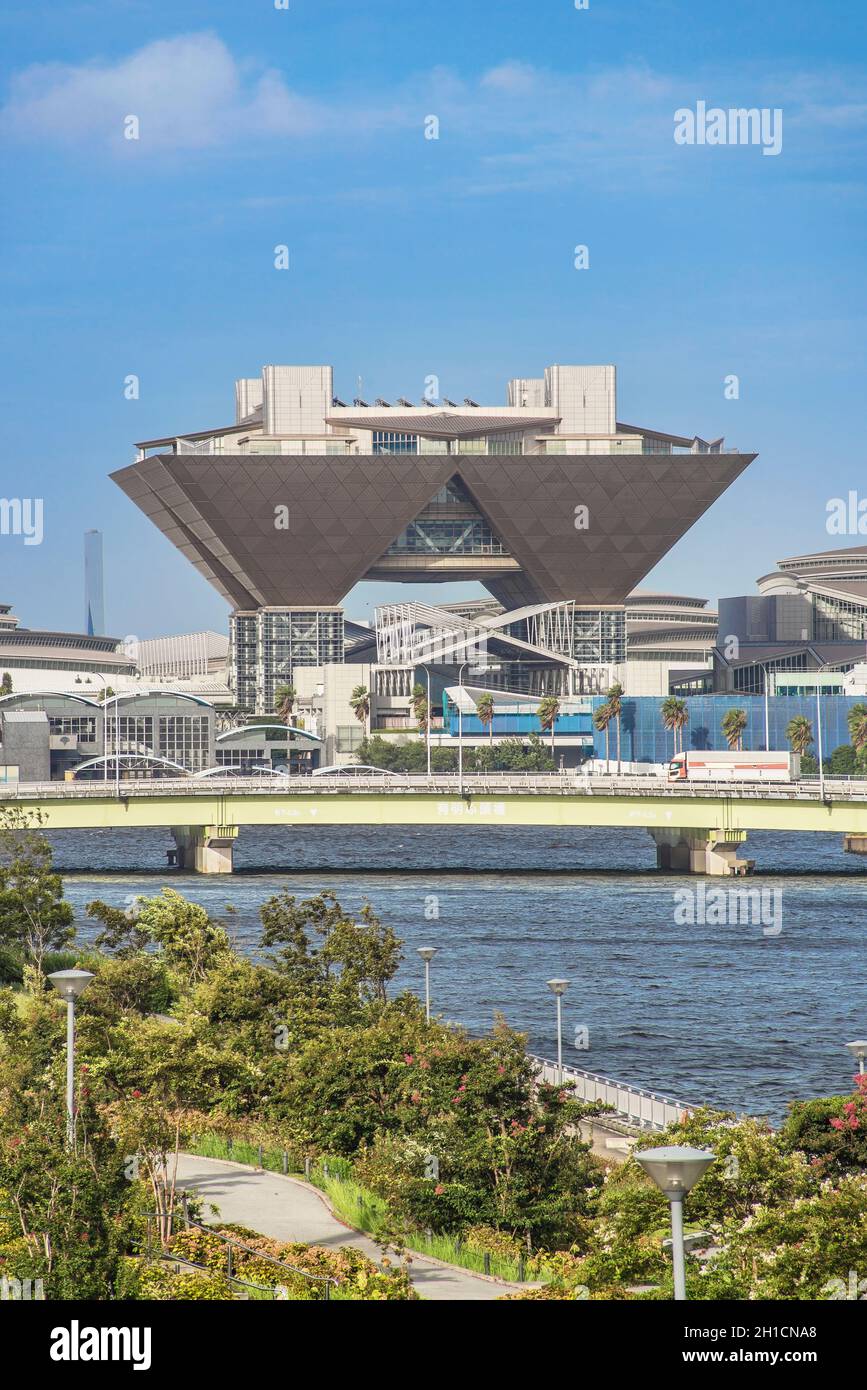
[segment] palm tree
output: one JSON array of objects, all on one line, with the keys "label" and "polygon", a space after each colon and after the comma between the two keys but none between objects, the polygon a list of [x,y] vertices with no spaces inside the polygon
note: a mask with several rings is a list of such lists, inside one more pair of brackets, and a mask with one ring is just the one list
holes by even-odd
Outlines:
[{"label": "palm tree", "polygon": [[661,705],[661,715],[664,728],[673,733],[673,752],[672,756],[676,756],[678,750],[677,745],[678,715],[678,701],[676,697],[670,695]]},{"label": "palm tree", "polygon": [[483,726],[487,728],[489,735],[489,741],[492,745],[492,722],[494,715],[494,696],[490,693],[486,692],[481,695],[476,702],[476,712],[479,719]]},{"label": "palm tree", "polygon": [[862,702],[858,702],[851,707],[847,717],[847,721],[851,742],[856,751],[861,751],[867,744],[867,705]]},{"label": "palm tree", "polygon": [[368,689],[362,685],[357,685],[353,690],[349,702],[366,735],[367,731],[367,723],[370,713],[370,698]]},{"label": "palm tree", "polygon": [[555,724],[560,712],[561,704],[559,699],[555,696],[545,696],[540,702],[537,713],[542,730],[550,733],[551,749],[551,756],[554,757],[554,742]]},{"label": "palm tree", "polygon": [[743,734],[748,722],[746,712],[742,709],[730,709],[722,719],[721,727],[730,751],[741,751]]},{"label": "palm tree", "polygon": [[430,717],[430,713],[424,687],[420,683],[416,683],[413,688],[411,702],[414,717],[421,733],[426,733]]},{"label": "palm tree", "polygon": [[813,741],[813,731],[811,722],[806,716],[801,715],[791,718],[786,727],[785,735],[790,744],[794,753],[803,756]]},{"label": "palm tree", "polygon": [[676,727],[679,736],[680,750],[683,753],[683,731],[689,721],[689,708],[686,700],[675,698],[675,709]]},{"label": "palm tree", "polygon": [[594,712],[593,717],[594,727],[599,731],[604,731],[606,742],[606,776],[609,772],[609,741],[610,737],[609,726],[612,714],[609,704],[605,703],[597,708]]},{"label": "palm tree", "polygon": [[607,693],[607,701],[611,716],[616,721],[617,741],[617,766],[618,776],[621,772],[621,721],[623,688],[620,683],[613,683]]},{"label": "palm tree", "polygon": [[689,721],[689,710],[686,700],[670,695],[663,703],[661,707],[661,714],[664,727],[673,733],[673,756],[677,755],[678,751],[682,751],[683,743],[683,730]]},{"label": "palm tree", "polygon": [[288,726],[292,715],[297,694],[295,687],[288,683],[280,683],[275,688],[275,713],[279,721]]}]

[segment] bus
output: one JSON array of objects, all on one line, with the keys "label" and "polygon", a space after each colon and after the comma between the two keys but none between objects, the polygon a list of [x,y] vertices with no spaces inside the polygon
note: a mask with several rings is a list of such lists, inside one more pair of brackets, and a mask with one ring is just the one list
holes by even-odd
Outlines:
[{"label": "bus", "polygon": [[696,750],[676,754],[668,766],[668,782],[686,781],[793,782],[800,778],[800,756],[789,751],[734,752],[728,751]]}]

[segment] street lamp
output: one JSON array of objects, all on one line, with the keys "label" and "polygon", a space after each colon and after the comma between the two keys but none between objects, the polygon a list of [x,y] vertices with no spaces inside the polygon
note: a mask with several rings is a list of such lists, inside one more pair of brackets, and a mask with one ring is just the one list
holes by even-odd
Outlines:
[{"label": "street lamp", "polygon": [[427,695],[426,730],[426,744],[427,776],[429,780],[431,776],[431,677],[429,667],[421,662],[422,668],[426,672]]},{"label": "street lamp", "polygon": [[865,1075],[865,1056],[867,1056],[867,1040],[861,1039],[846,1044],[847,1048],[858,1061],[858,1067],[859,1075]]},{"label": "street lamp", "polygon": [[463,755],[462,732],[463,671],[471,664],[468,660],[460,664],[458,685],[459,689],[458,702],[458,762],[459,796],[463,796]]},{"label": "street lamp", "polygon": [[683,1236],[683,1198],[698,1181],[716,1157],[714,1153],[685,1146],[674,1145],[655,1148],[636,1153],[635,1157],[644,1170],[668,1198],[671,1210],[672,1252],[674,1283],[674,1300],[686,1301],[685,1262]]},{"label": "street lamp", "polygon": [[768,668],[764,663],[760,663],[763,671],[764,703],[765,737],[765,750],[770,752],[769,713],[769,673]]},{"label": "street lamp", "polygon": [[417,952],[424,962],[425,972],[425,995],[426,1021],[430,1023],[430,964],[434,956],[439,948],[428,947],[417,948]]},{"label": "street lamp", "polygon": [[570,982],[568,979],[555,978],[547,981],[548,987],[556,997],[557,1007],[557,1053],[558,1085],[563,1085],[562,1040],[562,997]]},{"label": "street lamp", "polygon": [[67,1004],[67,1054],[66,1097],[67,1119],[67,1142],[71,1148],[74,1141],[74,1119],[75,1115],[74,1094],[75,1011],[75,1002],[95,977],[93,973],[87,970],[71,969],[54,972],[47,977]]}]

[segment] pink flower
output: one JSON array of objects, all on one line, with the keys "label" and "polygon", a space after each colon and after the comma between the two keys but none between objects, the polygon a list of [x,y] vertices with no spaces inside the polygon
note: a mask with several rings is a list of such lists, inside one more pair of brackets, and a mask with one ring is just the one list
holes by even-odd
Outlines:
[{"label": "pink flower", "polygon": [[425,1069],[429,1069],[430,1065],[429,1061],[424,1059],[420,1061],[420,1067]]},{"label": "pink flower", "polygon": [[436,1196],[443,1195],[445,1189],[442,1184],[437,1184],[434,1190]]},{"label": "pink flower", "polygon": [[411,1095],[411,1100],[415,1103],[420,1103],[421,1099],[421,1095],[418,1091],[414,1091]]},{"label": "pink flower", "polygon": [[406,1065],[410,1065],[414,1062],[414,1058],[412,1054],[404,1054],[404,1061]]}]

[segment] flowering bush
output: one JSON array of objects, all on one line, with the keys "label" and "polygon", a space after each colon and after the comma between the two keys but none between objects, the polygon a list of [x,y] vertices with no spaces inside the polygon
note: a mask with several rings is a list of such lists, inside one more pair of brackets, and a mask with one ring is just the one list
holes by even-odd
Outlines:
[{"label": "flowering bush", "polygon": [[[282,1243],[240,1226],[226,1225],[211,1231],[193,1227],[178,1234],[172,1241],[170,1251],[220,1274],[227,1271],[227,1247],[217,1231],[232,1236],[247,1249],[232,1246],[233,1272],[238,1279],[268,1287],[284,1286],[291,1300],[310,1301],[325,1298],[325,1277],[335,1281],[341,1298],[379,1301],[416,1299],[405,1272],[386,1273],[359,1251],[349,1246],[333,1251],[320,1246],[297,1243]],[[297,1273],[293,1273],[282,1265],[290,1265]],[[281,1265],[272,1263],[273,1258],[282,1261]],[[311,1280],[305,1274],[317,1276]]]}]

